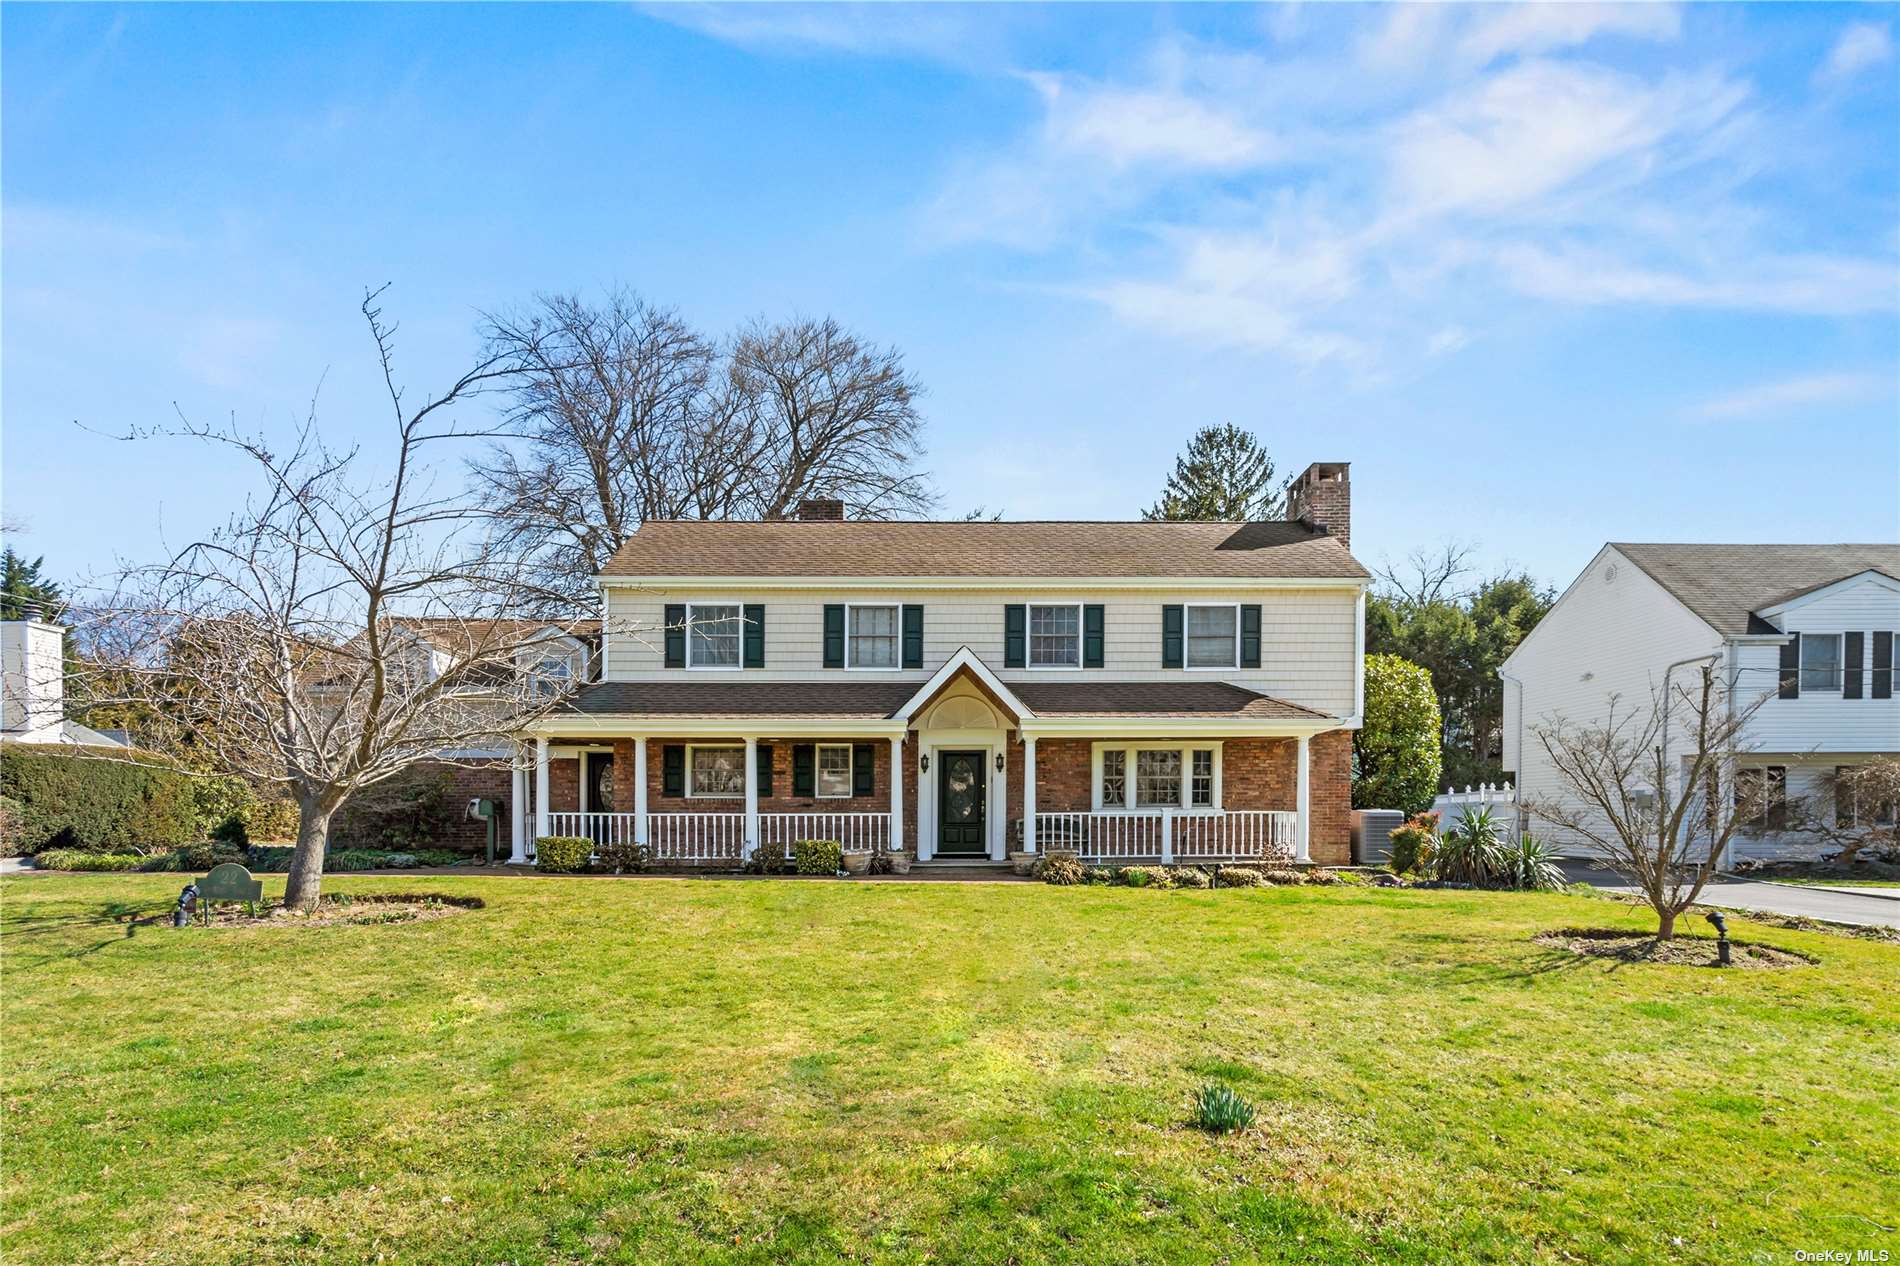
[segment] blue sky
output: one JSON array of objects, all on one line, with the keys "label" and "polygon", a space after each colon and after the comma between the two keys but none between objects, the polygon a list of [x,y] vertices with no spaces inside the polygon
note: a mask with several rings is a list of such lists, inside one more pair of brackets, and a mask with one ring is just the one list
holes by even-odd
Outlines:
[{"label": "blue sky", "polygon": [[1604,540],[1894,540],[1900,527],[1900,98],[1891,7],[1096,7],[6,6],[0,199],[4,514],[58,575],[85,574],[203,531],[246,490],[241,467],[193,445],[107,438],[186,417],[286,431],[317,389],[325,433],[375,446],[388,430],[356,304],[365,286],[388,283],[404,378],[417,393],[444,384],[473,357],[478,314],[545,292],[627,284],[715,331],[753,315],[830,314],[904,354],[928,388],[929,462],[950,513],[983,504],[1014,517],[1130,517],[1152,500],[1175,452],[1196,426],[1227,420],[1258,430],[1287,474],[1316,459],[1353,462],[1356,552],[1371,563],[1452,537],[1562,584]]}]

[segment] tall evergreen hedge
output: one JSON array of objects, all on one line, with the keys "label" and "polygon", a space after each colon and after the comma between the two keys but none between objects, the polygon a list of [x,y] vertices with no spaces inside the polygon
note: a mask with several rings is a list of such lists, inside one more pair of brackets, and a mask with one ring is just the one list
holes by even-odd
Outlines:
[{"label": "tall evergreen hedge", "polygon": [[1397,656],[1376,654],[1365,656],[1363,727],[1354,735],[1353,808],[1395,809],[1410,815],[1428,810],[1435,796],[1441,771],[1440,712],[1429,670]]},{"label": "tall evergreen hedge", "polygon": [[105,851],[169,849],[198,840],[201,820],[194,796],[193,779],[152,757],[138,756],[136,762],[75,755],[72,749],[51,745],[9,745],[0,748],[0,793],[18,806],[9,806],[8,829],[0,845],[9,856],[33,853],[53,846]]}]

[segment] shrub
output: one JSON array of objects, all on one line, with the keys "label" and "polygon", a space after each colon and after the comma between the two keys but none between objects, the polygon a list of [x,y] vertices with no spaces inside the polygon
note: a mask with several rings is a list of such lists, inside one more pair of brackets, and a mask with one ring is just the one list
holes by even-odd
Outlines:
[{"label": "shrub", "polygon": [[1256,1122],[1256,1110],[1254,1105],[1229,1087],[1210,1082],[1202,1085],[1196,1096],[1194,1110],[1194,1124],[1200,1129],[1219,1135],[1247,1129]]},{"label": "shrub", "polygon": [[1256,867],[1223,866],[1217,872],[1218,881],[1221,886],[1234,887],[1254,887],[1262,885],[1264,881],[1263,873]]},{"label": "shrub", "polygon": [[350,848],[331,851],[326,855],[324,868],[327,872],[372,870],[383,868],[386,864],[387,852],[380,850]]},{"label": "shrub", "polygon": [[1300,871],[1282,868],[1270,868],[1261,872],[1261,877],[1264,883],[1272,885],[1291,886],[1304,883],[1304,877]]},{"label": "shrub", "polygon": [[1084,873],[1084,882],[1090,885],[1108,885],[1114,883],[1116,878],[1115,872],[1111,868],[1100,866],[1087,867]]},{"label": "shrub", "polygon": [[146,859],[145,855],[130,853],[118,853],[66,848],[40,849],[35,861],[39,867],[52,870],[101,872],[106,871],[130,871],[138,868]]},{"label": "shrub", "polygon": [[1089,871],[1071,855],[1046,855],[1039,858],[1035,868],[1036,876],[1046,883],[1061,886],[1072,886],[1088,881]]},{"label": "shrub", "polygon": [[1526,833],[1516,846],[1505,845],[1503,852],[1503,879],[1507,887],[1523,891],[1552,891],[1564,889],[1568,885],[1556,861],[1556,852],[1548,845]]},{"label": "shrub", "polygon": [[830,875],[838,873],[842,867],[842,846],[838,840],[800,840],[793,843],[792,852],[796,873],[803,875]]},{"label": "shrub", "polygon": [[284,873],[288,871],[294,852],[293,847],[253,845],[245,851],[245,864],[254,873]]},{"label": "shrub", "polygon": [[[645,870],[648,864],[649,852],[647,847],[630,838],[621,838],[600,847],[599,857],[602,867],[612,873],[621,874],[638,873]],[[449,863],[430,863],[435,864],[453,864]]]},{"label": "shrub", "polygon": [[1431,876],[1442,882],[1468,884],[1481,887],[1495,886],[1504,880],[1507,848],[1501,840],[1498,826],[1489,808],[1481,808],[1466,813],[1455,826],[1438,840],[1430,861]]},{"label": "shrub", "polygon": [[1439,817],[1438,813],[1427,812],[1414,815],[1391,833],[1389,865],[1394,873],[1403,874],[1411,872],[1428,859],[1435,841]]},{"label": "shrub", "polygon": [[1173,887],[1187,889],[1204,889],[1210,886],[1207,873],[1196,867],[1184,866],[1171,868],[1167,873]]},{"label": "shrub", "polygon": [[26,853],[22,819],[22,807],[19,801],[10,796],[0,795],[0,857],[20,856]]},{"label": "shrub", "polygon": [[594,847],[592,840],[584,837],[562,836],[545,836],[536,838],[535,844],[537,869],[553,873],[578,873],[588,866]]},{"label": "shrub", "polygon": [[1137,888],[1155,886],[1157,871],[1148,867],[1133,866],[1122,868],[1117,874],[1117,879],[1122,885]]},{"label": "shrub", "polygon": [[458,865],[469,860],[465,855],[449,849],[436,848],[432,849],[417,849],[413,854],[417,865],[428,867],[445,867]]},{"label": "shrub", "polygon": [[1304,873],[1304,882],[1314,885],[1331,885],[1341,882],[1339,876],[1333,872],[1322,867],[1312,867]]},{"label": "shrub", "polygon": [[1441,771],[1440,713],[1430,672],[1419,665],[1394,655],[1374,654],[1365,656],[1363,726],[1354,735],[1352,807],[1396,809],[1412,814],[1428,809],[1434,797]]},{"label": "shrub", "polygon": [[409,852],[436,845],[452,827],[457,806],[452,804],[453,772],[438,764],[424,764],[356,793],[344,805],[335,819],[331,837],[353,847],[376,848]]},{"label": "shrub", "polygon": [[0,782],[17,805],[17,826],[9,849],[18,853],[36,853],[46,848],[99,852],[168,849],[201,839],[191,776],[144,754],[130,753],[114,758],[74,755],[70,750],[40,745],[8,745],[0,750]]},{"label": "shrub", "polygon": [[765,843],[760,845],[751,858],[746,862],[745,869],[748,873],[769,875],[791,873],[793,860],[783,844],[775,843]]}]

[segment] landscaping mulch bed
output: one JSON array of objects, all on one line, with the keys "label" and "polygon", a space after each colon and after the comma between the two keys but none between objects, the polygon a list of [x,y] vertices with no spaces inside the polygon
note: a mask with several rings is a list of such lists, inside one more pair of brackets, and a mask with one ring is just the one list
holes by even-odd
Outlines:
[{"label": "landscaping mulch bed", "polygon": [[[1633,963],[1710,967],[1719,966],[1715,938],[1679,934],[1668,941],[1660,941],[1650,934],[1607,929],[1571,928],[1538,933],[1533,939],[1538,944],[1584,956]],[[1757,944],[1731,941],[1731,967],[1747,969],[1774,969],[1813,966],[1817,960],[1795,952]]]},{"label": "landscaping mulch bed", "polygon": [[[338,894],[322,896],[315,912],[303,913],[273,902],[259,907],[254,917],[242,903],[218,903],[212,910],[210,927],[246,927],[269,926],[321,927],[343,925],[370,925],[425,921],[484,907],[484,902],[477,898],[431,894]],[[203,915],[194,918],[193,927],[204,927]]]}]

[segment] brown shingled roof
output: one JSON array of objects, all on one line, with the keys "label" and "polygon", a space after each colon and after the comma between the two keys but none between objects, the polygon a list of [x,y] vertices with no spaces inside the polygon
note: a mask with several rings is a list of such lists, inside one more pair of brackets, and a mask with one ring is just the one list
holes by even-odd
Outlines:
[{"label": "brown shingled roof", "polygon": [[1741,635],[1750,631],[1750,614],[1837,581],[1873,569],[1900,580],[1900,544],[1829,544],[1805,545],[1610,543],[1722,635]]},{"label": "brown shingled roof", "polygon": [[[923,684],[915,681],[739,682],[601,682],[581,689],[569,703],[566,710],[585,715],[633,715],[645,717],[713,718],[822,717],[849,719],[887,719]],[[1185,682],[1013,683],[1008,687],[1039,717],[1084,716],[1312,720],[1325,714],[1223,682],[1193,681]]]},{"label": "brown shingled roof", "polygon": [[1024,522],[851,521],[835,522],[658,521],[646,523],[624,543],[602,570],[605,576],[780,577],[881,576],[1331,579],[1369,576],[1341,542],[1303,524],[1282,522],[1206,523],[1042,521]]}]

